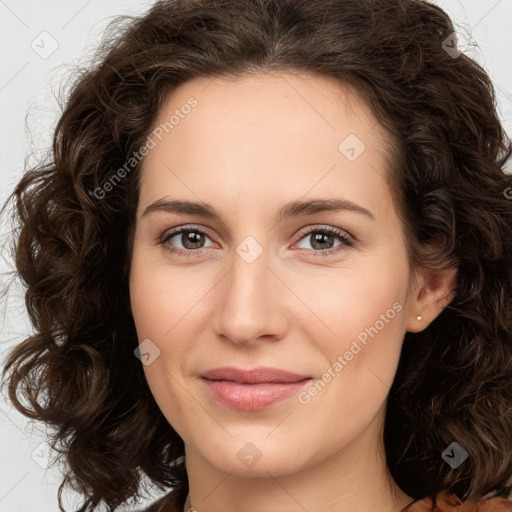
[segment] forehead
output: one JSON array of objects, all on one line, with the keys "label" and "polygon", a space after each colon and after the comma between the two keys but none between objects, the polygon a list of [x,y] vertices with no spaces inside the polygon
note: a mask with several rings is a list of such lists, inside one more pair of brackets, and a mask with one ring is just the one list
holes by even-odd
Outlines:
[{"label": "forehead", "polygon": [[377,194],[377,189],[385,184],[383,180],[389,157],[389,138],[363,99],[352,89],[332,79],[312,75],[281,73],[228,78],[202,77],[189,81],[172,92],[163,103],[153,125],[153,132],[160,127],[161,137],[145,159],[143,166],[141,194],[178,190],[181,195],[211,196],[212,184],[219,196],[250,195],[266,186],[266,193],[288,190],[291,200],[311,191],[315,194],[325,194],[341,187],[355,199],[362,194],[361,185],[382,200],[382,190]]},{"label": "forehead", "polygon": [[[380,138],[386,140],[386,134],[362,97],[351,85],[327,77],[316,75],[281,72],[279,73],[249,74],[239,77],[200,77],[187,82],[168,94],[153,125],[157,126],[165,124],[173,113],[179,114],[182,109],[189,111],[187,105],[193,97],[197,102],[197,107],[190,112],[197,121],[194,125],[196,136],[201,135],[200,126],[208,127],[213,120],[224,130],[222,134],[217,130],[208,132],[208,140],[214,140],[217,132],[225,139],[226,131],[239,137],[250,128],[254,129],[263,128],[267,131],[276,131],[286,125],[288,134],[295,126],[297,133],[306,128],[312,129],[307,135],[321,137],[338,130],[342,121],[348,122],[354,130],[363,132],[370,127],[376,140]],[[188,124],[183,122],[189,114],[180,115],[180,124]],[[176,124],[171,131],[181,131]],[[240,132],[242,126],[245,130]]]}]

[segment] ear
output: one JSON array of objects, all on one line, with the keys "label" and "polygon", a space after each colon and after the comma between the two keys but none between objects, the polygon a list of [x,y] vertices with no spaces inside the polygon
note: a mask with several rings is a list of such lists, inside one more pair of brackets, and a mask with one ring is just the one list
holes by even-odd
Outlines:
[{"label": "ear", "polygon": [[453,299],[455,295],[455,291],[457,268],[451,268],[446,270],[421,269],[416,272],[416,285],[413,289],[408,301],[406,324],[406,330],[409,332],[419,332],[425,329],[442,311]]}]

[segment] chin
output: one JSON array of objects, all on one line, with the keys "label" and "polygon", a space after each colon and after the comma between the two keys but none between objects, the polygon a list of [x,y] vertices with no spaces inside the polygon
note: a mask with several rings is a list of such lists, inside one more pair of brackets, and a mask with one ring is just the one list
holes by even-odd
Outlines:
[{"label": "chin", "polygon": [[[286,443],[277,439],[273,442],[263,436],[259,437],[253,436],[244,436],[244,441],[234,441],[230,438],[225,445],[213,444],[208,447],[207,453],[202,452],[202,456],[219,471],[241,477],[268,477],[269,473],[273,476],[282,476],[294,473],[304,468],[308,463],[304,449],[299,450],[298,446],[290,442]],[[298,457],[301,452],[302,458]]]}]

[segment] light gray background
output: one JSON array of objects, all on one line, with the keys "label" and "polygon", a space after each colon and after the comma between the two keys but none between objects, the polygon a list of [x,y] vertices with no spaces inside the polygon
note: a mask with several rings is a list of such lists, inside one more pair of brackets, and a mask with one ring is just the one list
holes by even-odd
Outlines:
[{"label": "light gray background", "polygon": [[[60,84],[72,73],[73,65],[86,62],[111,17],[120,14],[138,14],[146,10],[153,2],[138,0],[56,0],[41,2],[34,0],[0,0],[0,113],[0,200],[2,204],[22,174],[25,158],[34,151],[36,157],[51,144],[52,130],[60,112],[54,93],[58,96]],[[0,397],[0,512],[58,512],[57,490],[61,477],[58,468],[44,469],[47,458],[44,427],[29,423]],[[512,0],[436,0],[451,15],[455,23],[461,49],[482,64],[492,78],[497,90],[501,117],[509,136],[512,137],[512,62],[510,58],[512,7]],[[3,310],[0,316],[0,360],[13,345],[26,337],[31,330],[24,308],[22,290],[17,286],[13,286],[7,303],[2,302]],[[160,494],[149,488],[147,500]],[[5,272],[8,267],[5,261],[0,260],[0,271]],[[1,230],[3,243],[8,228],[3,224]],[[71,505],[74,497],[68,493],[65,503]],[[30,135],[26,132],[25,119],[26,114]],[[59,45],[51,55],[47,55],[53,48]],[[2,275],[2,286],[6,278]]]}]

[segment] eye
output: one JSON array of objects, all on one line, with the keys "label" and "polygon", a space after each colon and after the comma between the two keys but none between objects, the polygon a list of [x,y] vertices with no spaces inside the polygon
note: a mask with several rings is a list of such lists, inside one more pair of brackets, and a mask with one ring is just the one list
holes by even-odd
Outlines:
[{"label": "eye", "polygon": [[[200,228],[192,226],[187,226],[172,230],[164,234],[160,239],[159,244],[166,245],[168,251],[179,256],[184,256],[188,257],[201,255],[204,249],[212,246],[204,246],[206,239],[210,239],[206,231]],[[342,230],[328,226],[316,226],[300,234],[300,238],[299,242],[303,240],[309,240],[312,246],[312,252],[314,257],[331,255],[347,248],[355,245],[353,239]],[[335,240],[340,241],[339,245],[332,247]],[[181,244],[182,248],[175,246]]]},{"label": "eye", "polygon": [[[300,237],[300,241],[304,240],[309,241],[312,247],[314,257],[322,257],[331,255],[354,245],[354,241],[342,230],[328,226],[321,227],[317,226],[301,233]],[[336,239],[341,243],[337,246],[333,247],[333,244]]]},{"label": "eye", "polygon": [[[179,255],[190,256],[201,254],[204,247],[202,245],[207,237],[209,239],[208,235],[204,230],[191,226],[173,230],[164,234],[158,243],[168,245],[169,252]],[[175,247],[176,243],[182,243],[183,249]]]}]

